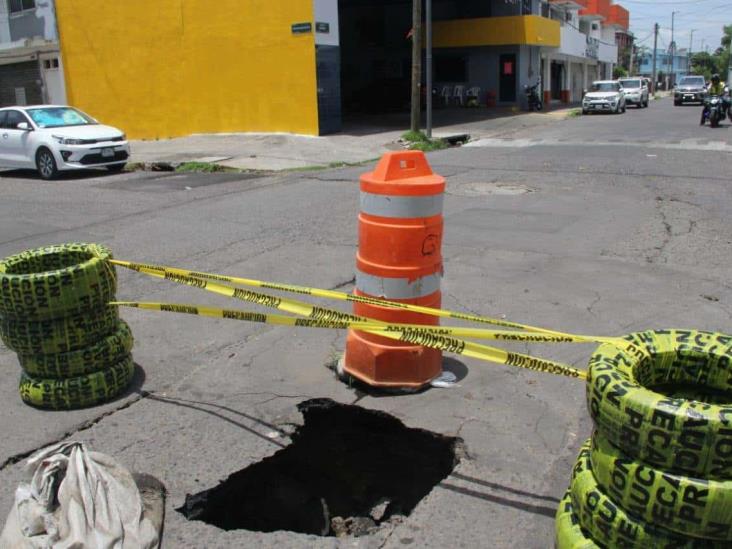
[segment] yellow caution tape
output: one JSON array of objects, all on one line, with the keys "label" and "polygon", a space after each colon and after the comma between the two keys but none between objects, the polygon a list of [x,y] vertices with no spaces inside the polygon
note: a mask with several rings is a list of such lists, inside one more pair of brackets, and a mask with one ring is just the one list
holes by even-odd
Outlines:
[{"label": "yellow caution tape", "polygon": [[[586,379],[586,372],[564,364],[519,353],[514,353],[498,348],[466,341],[449,335],[467,329],[459,328],[432,327],[421,325],[378,324],[367,320],[363,321],[357,318],[333,320],[289,317],[283,315],[267,314],[186,304],[131,302],[113,302],[112,305],[167,312],[171,312],[287,326],[335,329],[355,329],[396,340],[438,349],[450,353],[523,368],[531,370],[582,379]],[[514,334],[531,338],[543,338],[550,337],[541,334]],[[529,341],[549,342],[545,339],[525,339]],[[507,332],[494,332],[494,335],[510,334]]]},{"label": "yellow caution tape", "polygon": [[[144,264],[111,259],[111,263],[154,277],[167,280],[298,315],[301,319],[289,317],[185,305],[125,302],[119,305],[151,309],[286,325],[339,329],[352,328],[394,339],[494,362],[555,374],[584,379],[586,372],[564,364],[488,346],[465,341],[463,337],[495,340],[543,343],[607,343],[640,352],[633,343],[621,338],[577,335],[486,317],[343,293],[288,284],[281,284],[151,264]],[[300,294],[401,309],[424,314],[524,330],[520,332],[472,328],[394,324],[317,306],[295,299],[274,296],[227,285],[234,284],[265,288]]]},{"label": "yellow caution tape", "polygon": [[[320,289],[288,284],[283,284],[210,273],[187,270],[173,267],[150,264],[144,264],[118,260],[110,260],[113,264],[153,276],[164,278],[195,286],[195,282],[184,280],[190,278],[204,281],[221,282],[275,290],[323,298],[399,309],[428,315],[467,321],[554,335],[558,339],[546,340],[551,342],[602,343],[621,343],[621,338],[590,336],[571,334],[504,320],[399,302],[394,302],[377,298],[359,296],[331,290]],[[313,318],[313,314],[310,310],[315,308],[316,314],[327,310],[330,314],[344,315],[343,320],[367,320],[361,317],[315,307],[305,302],[275,297],[254,293],[258,296],[266,296],[263,301],[283,299],[276,308],[299,315]],[[502,338],[523,341],[528,340],[515,338],[520,335],[514,332],[505,332],[512,335]],[[482,337],[477,335],[465,336],[468,337]]]}]

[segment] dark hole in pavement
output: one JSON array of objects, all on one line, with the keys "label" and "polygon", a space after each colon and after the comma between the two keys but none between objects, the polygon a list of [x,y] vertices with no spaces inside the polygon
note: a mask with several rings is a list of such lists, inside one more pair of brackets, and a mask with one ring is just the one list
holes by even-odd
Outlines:
[{"label": "dark hole in pavement", "polygon": [[337,403],[329,399],[313,399],[297,405],[305,421],[292,436],[292,443],[272,456],[233,474],[216,487],[187,497],[184,505],[177,510],[190,520],[200,520],[226,530],[243,529],[264,532],[286,530],[322,536],[366,535],[374,531],[379,524],[395,516],[408,516],[418,503],[442,480],[448,476],[459,461],[458,449],[462,444],[462,440],[419,429],[408,428],[398,419],[385,413]]}]

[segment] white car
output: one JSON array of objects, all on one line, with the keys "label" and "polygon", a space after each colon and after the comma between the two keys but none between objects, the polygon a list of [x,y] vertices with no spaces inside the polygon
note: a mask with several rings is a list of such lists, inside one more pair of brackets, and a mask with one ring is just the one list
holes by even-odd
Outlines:
[{"label": "white car", "polygon": [[619,79],[619,82],[624,91],[626,106],[632,104],[639,108],[649,107],[649,91],[643,79],[639,77],[631,77]]},{"label": "white car", "polygon": [[60,170],[73,170],[104,167],[113,172],[120,171],[124,168],[130,153],[129,145],[125,134],[114,127],[102,125],[93,118],[73,107],[51,105],[0,108],[0,168],[35,168],[43,179],[49,180],[55,178]]},{"label": "white car", "polygon": [[608,112],[617,113],[626,111],[626,103],[623,89],[619,82],[614,80],[594,81],[592,87],[589,91],[585,91],[582,103],[582,113],[587,114],[591,112]]}]

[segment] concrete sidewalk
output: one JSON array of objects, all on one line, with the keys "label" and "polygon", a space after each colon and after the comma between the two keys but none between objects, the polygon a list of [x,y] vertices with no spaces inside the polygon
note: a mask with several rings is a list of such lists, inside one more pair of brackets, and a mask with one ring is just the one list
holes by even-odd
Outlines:
[{"label": "concrete sidewalk", "polygon": [[[270,133],[266,134],[248,133],[195,135],[179,138],[151,141],[132,141],[132,163],[174,163],[195,162],[214,163],[237,169],[275,171],[358,163],[375,159],[387,151],[401,149],[400,138],[410,123],[402,114],[380,117],[374,121],[379,125],[371,125],[362,123],[347,125],[341,133],[323,137]],[[467,109],[436,111],[433,137],[446,137],[451,135],[468,134],[474,139],[490,137],[506,137],[532,126],[540,127],[565,119],[573,109],[562,108],[541,113],[515,113],[508,110],[476,111]]]}]

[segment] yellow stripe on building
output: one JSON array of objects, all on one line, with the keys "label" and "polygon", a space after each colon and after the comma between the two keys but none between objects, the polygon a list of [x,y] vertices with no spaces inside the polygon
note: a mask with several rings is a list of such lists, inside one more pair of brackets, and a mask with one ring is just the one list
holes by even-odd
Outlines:
[{"label": "yellow stripe on building", "polygon": [[105,122],[124,129],[130,138],[154,139],[200,133],[255,131],[319,134],[314,33],[292,33],[292,24],[313,22],[313,2],[301,0],[153,0],[56,0],[56,8],[69,102]]},{"label": "yellow stripe on building", "polygon": [[560,22],[534,15],[449,20],[434,22],[433,43],[436,48],[515,45],[529,45],[553,47],[560,47]]}]

